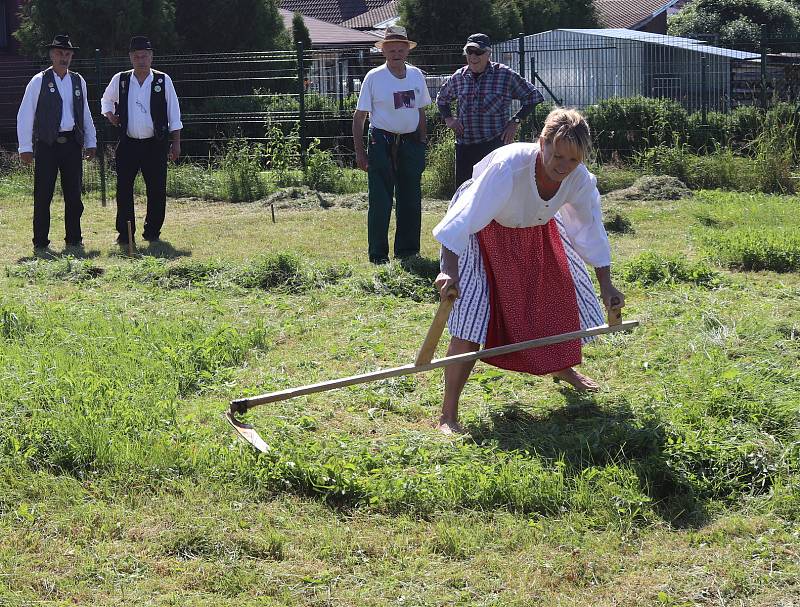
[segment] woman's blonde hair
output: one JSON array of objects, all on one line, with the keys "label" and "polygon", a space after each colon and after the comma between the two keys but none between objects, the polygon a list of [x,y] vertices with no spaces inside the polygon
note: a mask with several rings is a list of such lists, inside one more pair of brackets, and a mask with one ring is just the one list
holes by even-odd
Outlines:
[{"label": "woman's blonde hair", "polygon": [[584,116],[576,110],[572,109],[557,108],[549,112],[540,136],[549,143],[553,144],[561,140],[565,140],[575,145],[583,161],[589,157],[591,150],[591,134],[589,126]]}]

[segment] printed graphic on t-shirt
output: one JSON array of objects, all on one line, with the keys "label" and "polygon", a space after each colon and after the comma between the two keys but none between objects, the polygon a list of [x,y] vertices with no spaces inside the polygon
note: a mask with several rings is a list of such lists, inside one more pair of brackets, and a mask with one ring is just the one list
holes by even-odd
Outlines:
[{"label": "printed graphic on t-shirt", "polygon": [[407,91],[398,91],[393,93],[394,99],[394,105],[395,109],[410,108],[415,108],[415,90],[409,90]]}]

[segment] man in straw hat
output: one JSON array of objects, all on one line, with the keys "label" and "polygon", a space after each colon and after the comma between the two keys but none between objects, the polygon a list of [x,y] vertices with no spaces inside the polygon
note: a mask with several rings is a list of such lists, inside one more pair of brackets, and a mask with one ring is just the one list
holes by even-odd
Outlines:
[{"label": "man in straw hat", "polygon": [[17,125],[20,159],[25,164],[31,164],[35,157],[34,180],[33,242],[35,250],[44,250],[49,246],[50,210],[57,175],[60,171],[65,208],[65,241],[67,246],[78,247],[82,246],[81,217],[84,209],[81,198],[82,178],[82,151],[85,147],[87,160],[94,158],[96,150],[96,133],[87,101],[87,90],[85,81],[78,73],[68,70],[75,50],[79,50],[66,34],[58,34],[47,47],[52,65],[32,78],[26,88],[17,116]]},{"label": "man in straw hat", "polygon": [[179,103],[172,80],[166,73],[151,69],[154,49],[146,36],[135,36],[130,40],[129,55],[133,70],[115,74],[104,92],[101,103],[103,113],[111,123],[120,128],[120,138],[116,153],[117,175],[117,214],[116,218],[117,242],[122,245],[128,245],[127,223],[131,222],[132,230],[135,234],[134,195],[133,188],[136,175],[141,170],[147,192],[147,209],[142,237],[149,242],[158,241],[165,218],[166,204],[167,158],[176,161],[180,155],[180,134],[182,127]]},{"label": "man in straw hat", "polygon": [[[384,38],[375,44],[386,59],[385,64],[369,71],[363,81],[353,121],[352,130],[357,166],[368,173],[369,206],[368,215],[368,251],[370,261],[377,264],[388,262],[389,253],[388,233],[393,195],[396,203],[396,228],[394,246],[394,256],[401,259],[418,254],[420,249],[421,209],[421,177],[424,169],[427,138],[424,107],[432,103],[424,76],[419,69],[406,63],[407,53],[417,45],[408,39],[405,27],[392,26],[386,29]],[[365,120],[369,113],[368,147],[365,152],[363,137]]]}]

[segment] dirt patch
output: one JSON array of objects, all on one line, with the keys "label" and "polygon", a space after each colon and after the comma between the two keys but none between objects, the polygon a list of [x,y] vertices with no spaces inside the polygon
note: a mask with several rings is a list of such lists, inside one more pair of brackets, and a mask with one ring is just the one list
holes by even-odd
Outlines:
[{"label": "dirt patch", "polygon": [[645,201],[660,200],[677,200],[691,197],[693,194],[687,186],[677,178],[669,176],[644,176],[637,179],[631,187],[609,193],[604,197],[608,200],[641,200]]}]

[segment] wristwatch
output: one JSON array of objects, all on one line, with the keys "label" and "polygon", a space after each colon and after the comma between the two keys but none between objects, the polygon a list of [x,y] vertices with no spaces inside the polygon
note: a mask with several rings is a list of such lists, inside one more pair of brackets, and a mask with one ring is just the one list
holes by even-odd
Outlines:
[{"label": "wristwatch", "polygon": [[519,124],[521,123],[521,119],[519,117],[515,116],[513,117],[512,118],[512,122],[517,123],[515,124]]}]

